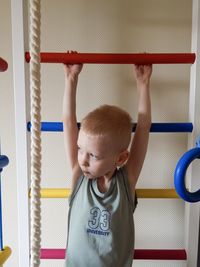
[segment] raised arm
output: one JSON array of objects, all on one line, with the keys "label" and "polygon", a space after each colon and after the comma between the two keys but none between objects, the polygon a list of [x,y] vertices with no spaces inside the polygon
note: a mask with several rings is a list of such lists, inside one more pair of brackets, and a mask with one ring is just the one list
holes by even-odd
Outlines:
[{"label": "raised arm", "polygon": [[65,149],[70,165],[72,173],[72,189],[77,179],[80,174],[80,169],[78,164],[77,155],[78,151],[77,146],[78,130],[77,126],[76,109],[76,95],[78,79],[79,73],[80,73],[82,69],[82,65],[64,65],[65,82],[65,86],[63,100],[63,121],[64,139]]},{"label": "raised arm", "polygon": [[138,114],[137,125],[136,129],[131,145],[129,158],[126,165],[127,170],[129,179],[132,189],[134,189],[141,171],[146,154],[147,149],[148,145],[149,136],[149,132],[151,125],[151,112],[150,89],[150,79],[152,71],[152,65],[135,65],[134,70],[136,82],[138,93]]}]

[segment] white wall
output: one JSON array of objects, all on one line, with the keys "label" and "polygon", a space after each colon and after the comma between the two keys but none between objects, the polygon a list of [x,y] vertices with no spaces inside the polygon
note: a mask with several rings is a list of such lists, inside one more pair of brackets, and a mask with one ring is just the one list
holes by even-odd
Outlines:
[{"label": "white wall", "polygon": [[[42,0],[42,42],[41,46],[43,51],[57,51],[76,50],[80,52],[113,52],[120,53],[143,52],[190,52],[191,32],[191,1],[183,0],[107,0],[76,0],[72,1],[66,0]],[[2,151],[10,157],[11,164],[3,173],[4,198],[5,244],[11,246],[14,252],[5,266],[17,266],[17,217],[15,163],[14,110],[13,97],[10,8],[10,1],[0,0],[0,41],[0,55],[9,61],[9,70],[5,73],[0,73],[0,128]],[[103,103],[116,104],[129,111],[133,118],[136,119],[137,104],[135,84],[131,65],[85,65],[80,77],[77,101],[79,120],[90,110]],[[135,214],[136,228],[136,248],[184,248],[184,203],[180,200],[140,200]],[[180,122],[188,120],[189,65],[155,65],[151,84],[152,104],[152,116],[154,122]],[[137,188],[160,188],[173,187],[173,172],[177,161],[187,147],[187,134],[152,134],[150,138],[149,151]],[[43,149],[42,186],[47,187],[69,187],[70,174],[65,159],[62,134],[50,133],[42,133]],[[67,200],[42,200],[42,233],[42,247],[65,247],[67,222]],[[60,121],[61,117],[64,80],[62,65],[42,65],[42,121]],[[134,266],[150,267],[165,266],[184,267],[184,262],[147,262],[135,262]],[[62,266],[62,261],[49,262],[42,262],[41,266],[50,266],[57,267]]]}]

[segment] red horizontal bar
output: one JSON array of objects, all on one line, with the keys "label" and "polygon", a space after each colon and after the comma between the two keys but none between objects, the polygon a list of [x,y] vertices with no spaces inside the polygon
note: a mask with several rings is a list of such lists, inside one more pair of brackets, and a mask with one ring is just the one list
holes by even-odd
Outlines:
[{"label": "red horizontal bar", "polygon": [[141,260],[141,259],[146,260],[186,260],[187,258],[186,251],[181,249],[175,250],[170,249],[160,250],[150,249],[146,250],[142,249],[139,249],[134,251],[134,259]]},{"label": "red horizontal bar", "polygon": [[[195,62],[196,57],[195,53],[149,53],[127,54],[120,54],[98,53],[47,53],[41,52],[41,63],[66,63],[70,64],[83,63],[87,63],[110,64],[139,64],[137,65],[144,64],[186,64],[190,63],[191,64]],[[25,58],[28,63],[30,60],[30,56],[29,52],[25,52]]]},{"label": "red horizontal bar", "polygon": [[[171,249],[156,250],[154,249],[136,249],[134,252],[134,259],[137,260],[186,260],[187,258],[186,251],[182,249],[173,250]],[[41,259],[64,259],[66,250],[64,249],[41,249]]]},{"label": "red horizontal bar", "polygon": [[0,72],[2,72],[6,71],[8,67],[8,63],[3,59],[0,57]]},{"label": "red horizontal bar", "polygon": [[64,249],[41,249],[40,254],[40,259],[65,259],[65,254],[66,250]]}]

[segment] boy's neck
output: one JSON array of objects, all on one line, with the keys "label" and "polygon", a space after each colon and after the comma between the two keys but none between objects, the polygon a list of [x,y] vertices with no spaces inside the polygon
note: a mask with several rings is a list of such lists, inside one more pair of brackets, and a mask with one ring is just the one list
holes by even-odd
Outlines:
[{"label": "boy's neck", "polygon": [[112,179],[113,173],[114,175],[115,169],[113,172],[108,174],[109,175],[102,176],[97,179],[97,184],[98,188],[101,193],[105,193],[109,190]]}]

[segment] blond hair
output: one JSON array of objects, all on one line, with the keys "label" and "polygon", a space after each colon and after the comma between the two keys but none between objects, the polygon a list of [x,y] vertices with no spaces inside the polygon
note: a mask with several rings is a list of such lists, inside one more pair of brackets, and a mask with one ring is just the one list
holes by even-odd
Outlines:
[{"label": "blond hair", "polygon": [[83,119],[81,123],[81,129],[88,134],[103,137],[108,137],[110,144],[119,150],[123,150],[127,149],[130,142],[131,137],[132,125],[132,121],[130,115],[124,110],[116,106],[107,105],[103,105],[98,108],[88,113]]}]

